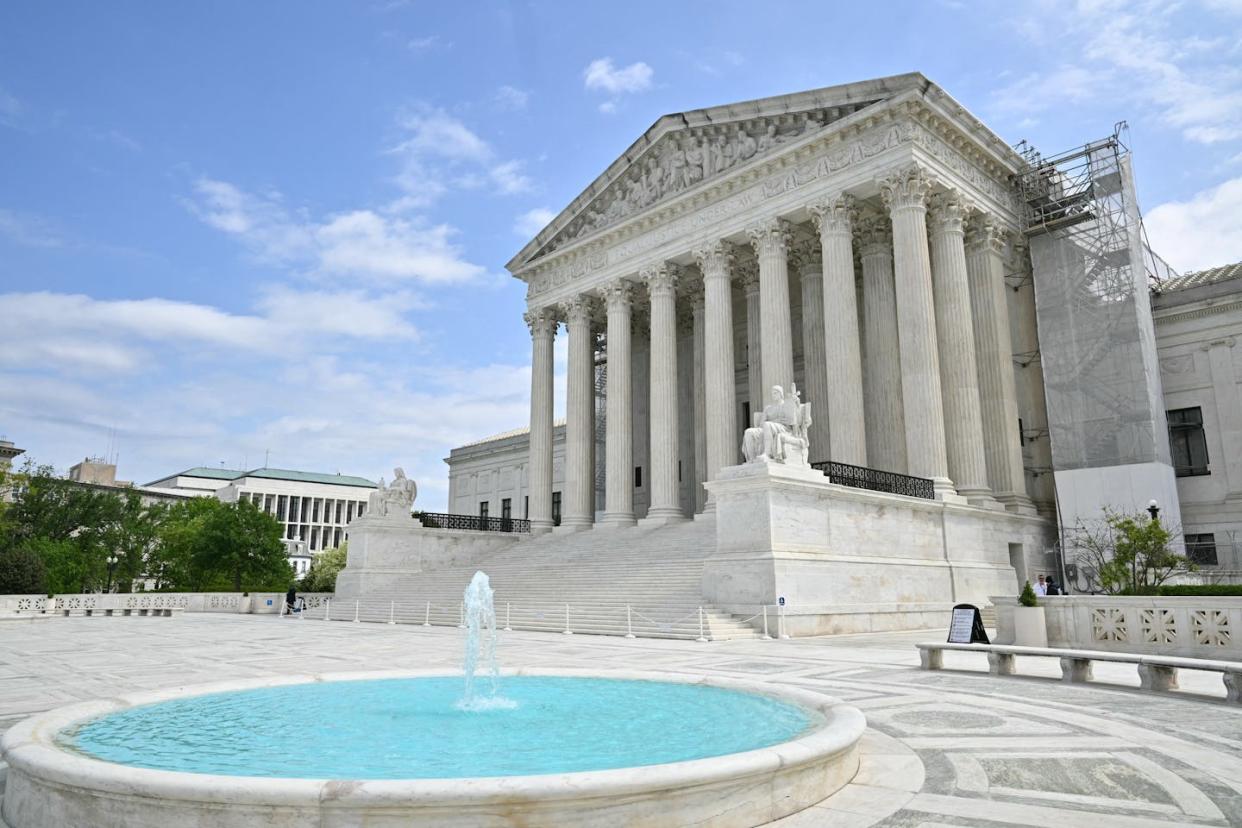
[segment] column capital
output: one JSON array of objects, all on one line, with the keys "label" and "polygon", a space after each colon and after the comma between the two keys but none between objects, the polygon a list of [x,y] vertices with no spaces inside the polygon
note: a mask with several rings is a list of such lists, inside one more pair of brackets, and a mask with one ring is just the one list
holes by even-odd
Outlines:
[{"label": "column capital", "polygon": [[737,264],[736,268],[739,283],[745,295],[748,297],[758,294],[760,289],[759,269],[758,263],[752,260],[748,260]]},{"label": "column capital", "polygon": [[788,221],[775,217],[763,220],[757,224],[747,228],[747,235],[756,255],[776,254],[786,252],[791,236],[791,226]]},{"label": "column capital", "polygon": [[821,233],[850,233],[852,224],[858,217],[855,197],[847,193],[842,193],[811,205],[807,208],[816,230]]},{"label": "column capital", "polygon": [[595,303],[591,296],[584,294],[580,294],[565,301],[562,306],[564,314],[569,324],[590,323],[595,307]]},{"label": "column capital", "polygon": [[969,202],[955,190],[948,190],[935,193],[929,200],[929,225],[933,232],[946,233],[963,233],[964,223],[972,208]]},{"label": "column capital", "polygon": [[640,270],[639,278],[646,286],[652,298],[675,295],[675,291],[681,276],[681,268],[677,264],[666,262],[662,262],[646,266]]},{"label": "column capital", "polygon": [[891,225],[887,216],[881,213],[869,211],[860,214],[855,224],[857,229],[859,244],[859,255],[864,257],[878,253],[892,254],[892,236]]},{"label": "column capital", "polygon": [[936,183],[935,179],[916,163],[895,170],[877,180],[882,200],[886,208],[891,212],[903,209],[911,209],[924,210]]},{"label": "column capital", "polygon": [[724,277],[727,281],[730,277],[730,271],[735,258],[734,247],[731,243],[721,240],[706,244],[694,249],[692,253],[705,280]]},{"label": "column capital", "polygon": [[796,236],[790,247],[791,259],[797,268],[801,279],[809,278],[822,277],[823,265],[821,246],[818,238],[808,235]]},{"label": "column capital", "polygon": [[532,338],[553,337],[556,331],[557,321],[556,315],[552,308],[547,307],[529,309],[522,317],[530,329]]},{"label": "column capital", "polygon": [[633,297],[632,283],[628,279],[622,278],[614,280],[599,288],[599,295],[604,301],[609,312],[616,310],[628,310],[632,307]]},{"label": "column capital", "polygon": [[973,251],[984,251],[999,254],[1003,253],[1005,248],[1009,231],[989,214],[985,213],[973,213],[966,222],[965,239],[967,247]]}]

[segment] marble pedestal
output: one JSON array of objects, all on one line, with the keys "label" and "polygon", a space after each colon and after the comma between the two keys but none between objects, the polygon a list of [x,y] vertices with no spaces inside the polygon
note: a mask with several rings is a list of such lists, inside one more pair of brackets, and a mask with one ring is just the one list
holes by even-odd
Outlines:
[{"label": "marble pedestal", "polygon": [[719,609],[746,617],[784,601],[785,632],[793,636],[924,628],[948,623],[952,606],[960,601],[985,605],[989,595],[1014,593],[1018,586],[1010,555],[1025,548],[1041,549],[1051,542],[1051,526],[1042,519],[958,503],[866,491],[833,484],[818,470],[773,464],[756,463],[724,468],[717,479],[707,484],[717,504],[717,551],[705,564],[702,587],[705,600]]},{"label": "marble pedestal", "polygon": [[490,555],[527,537],[521,534],[438,529],[425,528],[420,521],[405,515],[375,516],[368,514],[353,521],[345,531],[349,543],[346,567],[337,575],[336,598],[356,598],[378,589],[391,588],[395,578],[448,567],[476,565]]}]

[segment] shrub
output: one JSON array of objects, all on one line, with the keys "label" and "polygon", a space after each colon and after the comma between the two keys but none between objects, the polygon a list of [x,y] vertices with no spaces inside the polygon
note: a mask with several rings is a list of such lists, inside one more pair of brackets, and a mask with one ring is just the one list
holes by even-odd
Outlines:
[{"label": "shrub", "polygon": [[1030,582],[1027,580],[1018,598],[1019,603],[1025,607],[1034,607],[1038,604],[1036,595]]},{"label": "shrub", "polygon": [[1159,586],[1157,594],[1167,596],[1242,596],[1242,584],[1213,584],[1191,585],[1186,584],[1172,585],[1166,585]]},{"label": "shrub", "polygon": [[24,547],[16,547],[0,552],[0,594],[28,595],[33,594],[46,594],[46,568],[40,555],[34,550]]}]

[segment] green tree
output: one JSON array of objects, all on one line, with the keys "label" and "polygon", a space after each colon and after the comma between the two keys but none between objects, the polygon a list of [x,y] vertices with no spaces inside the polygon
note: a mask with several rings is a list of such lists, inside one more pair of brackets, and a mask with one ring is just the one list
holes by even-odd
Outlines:
[{"label": "green tree", "polygon": [[7,549],[0,549],[0,594],[46,594],[46,567],[38,553],[25,547],[15,547]]},{"label": "green tree", "polygon": [[1104,520],[1093,524],[1080,524],[1072,534],[1077,558],[1084,571],[1099,589],[1108,594],[1152,594],[1172,576],[1195,570],[1196,566],[1186,557],[1178,554],[1173,544],[1178,534],[1176,529],[1144,514],[1128,514],[1106,511]]},{"label": "green tree", "polygon": [[348,542],[339,547],[321,552],[313,560],[310,568],[303,576],[297,585],[301,592],[334,592],[337,575],[346,566]]},{"label": "green tree", "polygon": [[292,580],[292,573],[281,537],[281,524],[249,501],[223,503],[212,498],[200,498],[185,504],[182,514],[170,516],[162,541],[167,547],[160,554],[168,559],[170,580],[186,578],[188,588],[197,591],[224,589],[255,591],[285,590]]}]

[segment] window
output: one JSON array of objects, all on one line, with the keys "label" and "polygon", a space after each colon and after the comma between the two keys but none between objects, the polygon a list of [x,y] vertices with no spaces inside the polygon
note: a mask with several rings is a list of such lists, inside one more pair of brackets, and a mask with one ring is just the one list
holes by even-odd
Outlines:
[{"label": "window", "polygon": [[1200,406],[1167,411],[1170,445],[1175,473],[1177,477],[1206,475],[1210,474],[1208,467],[1208,456]]},{"label": "window", "polygon": [[636,466],[634,470],[634,486],[636,489],[642,487],[642,466]]},{"label": "window", "polygon": [[510,498],[504,498],[502,501],[502,519],[508,520],[512,518],[511,511],[512,511]]},{"label": "window", "polygon": [[1199,534],[1191,534],[1187,533],[1184,537],[1187,557],[1195,564],[1203,566],[1214,566],[1218,565],[1217,549],[1213,533]]},{"label": "window", "polygon": [[751,427],[750,416],[750,405],[749,401],[744,401],[742,404],[742,423],[743,429]]},{"label": "window", "polygon": [[561,516],[562,494],[559,490],[552,493],[552,520],[555,527],[561,525]]},{"label": "window", "polygon": [[482,519],[487,519],[489,515],[489,501],[482,501],[479,505],[479,517]]},{"label": "window", "polygon": [[286,495],[279,495],[277,503],[277,517],[279,521],[284,521],[286,517],[287,503],[288,499]]},{"label": "window", "polygon": [[338,500],[336,503],[336,510],[335,523],[339,524],[342,522],[343,508],[343,501]]},{"label": "window", "polygon": [[346,503],[346,523],[352,522],[355,504],[352,500]]}]

